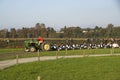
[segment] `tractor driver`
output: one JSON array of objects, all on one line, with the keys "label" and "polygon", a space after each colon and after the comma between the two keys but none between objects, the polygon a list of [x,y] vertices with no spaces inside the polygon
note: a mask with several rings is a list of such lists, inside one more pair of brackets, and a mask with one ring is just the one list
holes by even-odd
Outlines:
[{"label": "tractor driver", "polygon": [[38,45],[39,45],[43,42],[43,38],[40,36],[39,35],[38,41],[39,41]]}]

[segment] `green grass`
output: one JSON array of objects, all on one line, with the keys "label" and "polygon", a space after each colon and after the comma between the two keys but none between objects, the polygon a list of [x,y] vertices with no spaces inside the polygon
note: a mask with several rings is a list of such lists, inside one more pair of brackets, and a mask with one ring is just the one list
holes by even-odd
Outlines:
[{"label": "green grass", "polygon": [[16,54],[22,54],[23,53],[23,49],[21,48],[3,48],[5,49],[0,49],[0,60],[13,59],[16,57]]},{"label": "green grass", "polygon": [[0,56],[2,54],[6,54],[14,52],[19,52],[20,50],[20,52],[24,49],[20,48],[3,48],[5,49],[0,49]]},{"label": "green grass", "polygon": [[[52,51],[44,52],[40,51],[40,56],[56,56],[56,52],[58,55],[58,56],[71,55],[83,55],[84,52],[86,55],[93,54],[110,54],[112,49],[82,49],[80,50],[69,50],[65,51],[67,50],[57,51]],[[13,59],[15,59],[17,54],[19,55],[19,58],[34,57],[35,57],[39,54],[36,54],[39,52],[30,53],[32,52],[24,52],[24,50],[20,48],[17,48],[13,49],[0,49],[0,60]],[[115,54],[116,53],[120,53],[120,48],[117,48],[113,50]]]},{"label": "green grass", "polygon": [[0,71],[0,80],[37,80],[37,76],[41,76],[41,80],[119,80],[120,78],[119,73],[120,75],[120,56],[115,57],[113,56],[109,57],[101,57],[85,58],[67,59],[60,59],[51,61],[47,61],[35,62],[24,64],[20,64]]}]

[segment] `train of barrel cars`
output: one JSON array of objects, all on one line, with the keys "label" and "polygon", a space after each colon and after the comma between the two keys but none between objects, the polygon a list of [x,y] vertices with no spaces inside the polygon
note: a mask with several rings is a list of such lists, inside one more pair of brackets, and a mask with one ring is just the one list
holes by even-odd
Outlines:
[{"label": "train of barrel cars", "polygon": [[115,43],[111,43],[103,44],[105,43],[95,44],[88,44],[85,43],[81,44],[70,44],[72,45],[68,44],[60,44],[62,45],[51,44],[51,50],[62,50],[69,49],[67,50],[78,49],[91,49],[104,48],[120,48],[119,44]]}]

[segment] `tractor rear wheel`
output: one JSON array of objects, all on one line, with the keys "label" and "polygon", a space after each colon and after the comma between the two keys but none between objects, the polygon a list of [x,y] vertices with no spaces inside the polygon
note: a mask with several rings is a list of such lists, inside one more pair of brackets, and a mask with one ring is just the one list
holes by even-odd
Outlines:
[{"label": "tractor rear wheel", "polygon": [[35,52],[36,50],[37,49],[33,46],[30,47],[30,52]]},{"label": "tractor rear wheel", "polygon": [[51,48],[49,43],[42,43],[41,46],[41,50],[45,51],[49,51]]}]

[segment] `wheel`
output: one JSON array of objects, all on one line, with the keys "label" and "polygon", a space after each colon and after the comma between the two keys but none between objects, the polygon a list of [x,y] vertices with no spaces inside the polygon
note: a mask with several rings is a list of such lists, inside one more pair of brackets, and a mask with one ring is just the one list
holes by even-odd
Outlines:
[{"label": "wheel", "polygon": [[33,46],[31,47],[30,48],[30,52],[35,52],[36,50],[37,49]]},{"label": "wheel", "polygon": [[50,49],[50,44],[48,43],[42,43],[41,45],[41,49],[44,51],[49,51]]},{"label": "wheel", "polygon": [[30,50],[26,48],[24,50],[25,52],[29,52]]}]

